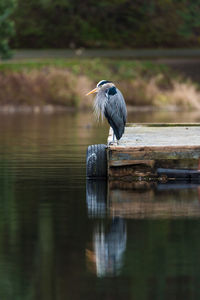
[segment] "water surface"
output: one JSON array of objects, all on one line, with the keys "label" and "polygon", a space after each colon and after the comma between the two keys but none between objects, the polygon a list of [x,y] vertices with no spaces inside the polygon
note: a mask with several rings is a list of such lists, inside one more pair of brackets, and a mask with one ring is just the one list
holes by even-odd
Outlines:
[{"label": "water surface", "polygon": [[[60,113],[49,115],[14,114],[0,116],[0,299],[136,299],[199,299],[199,288],[200,264],[199,260],[200,246],[199,238],[200,230],[200,188],[198,184],[190,185],[153,185],[111,186],[105,182],[86,182],[85,173],[85,152],[89,144],[105,143],[108,132],[108,124],[98,125],[89,113]],[[200,116],[196,113],[149,112],[129,114],[129,122],[169,122],[200,122]]]}]

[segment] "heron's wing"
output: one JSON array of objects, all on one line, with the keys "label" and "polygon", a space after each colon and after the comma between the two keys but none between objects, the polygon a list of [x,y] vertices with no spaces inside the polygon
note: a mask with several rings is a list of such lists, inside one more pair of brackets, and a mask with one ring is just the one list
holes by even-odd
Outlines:
[{"label": "heron's wing", "polygon": [[121,91],[117,89],[117,94],[119,95],[120,101],[120,112],[123,118],[124,124],[124,125],[126,124],[127,114],[127,110],[124,98],[121,92],[119,92]]},{"label": "heron's wing", "polygon": [[107,99],[107,104],[106,102],[104,113],[109,123],[113,129],[117,139],[120,139],[122,135],[124,132],[124,127],[126,123],[126,119],[127,115],[126,105],[122,94],[118,89],[114,89],[117,91],[111,90],[112,88],[107,91],[106,95]]}]

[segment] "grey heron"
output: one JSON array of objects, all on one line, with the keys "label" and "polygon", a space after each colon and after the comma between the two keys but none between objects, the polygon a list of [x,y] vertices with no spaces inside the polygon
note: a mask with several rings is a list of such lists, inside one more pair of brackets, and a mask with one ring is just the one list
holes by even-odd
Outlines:
[{"label": "grey heron", "polygon": [[117,142],[121,138],[124,132],[125,124],[126,124],[127,112],[126,106],[123,95],[122,94],[118,88],[116,88],[114,84],[110,81],[104,80],[100,80],[102,81],[98,82],[96,88],[95,88],[86,94],[89,95],[93,93],[97,93],[95,100],[94,107],[98,117],[100,117],[100,114],[103,120],[103,116],[105,116],[113,130],[113,143],[114,141],[116,136]]}]

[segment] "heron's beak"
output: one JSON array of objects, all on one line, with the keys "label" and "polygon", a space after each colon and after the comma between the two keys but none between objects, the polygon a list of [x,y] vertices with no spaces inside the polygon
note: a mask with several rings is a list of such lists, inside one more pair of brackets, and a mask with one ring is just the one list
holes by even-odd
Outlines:
[{"label": "heron's beak", "polygon": [[87,93],[86,96],[87,96],[98,91],[98,90],[97,86],[96,88]]}]

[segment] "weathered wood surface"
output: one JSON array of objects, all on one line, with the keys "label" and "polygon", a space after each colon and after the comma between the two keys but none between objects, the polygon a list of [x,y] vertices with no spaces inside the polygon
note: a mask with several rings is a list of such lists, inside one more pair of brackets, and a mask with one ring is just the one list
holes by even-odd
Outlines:
[{"label": "weathered wood surface", "polygon": [[158,177],[157,168],[166,168],[175,169],[180,168],[197,170],[200,156],[200,124],[194,124],[126,124],[125,133],[117,146],[117,143],[109,145],[112,140],[112,129],[110,129],[108,140],[108,174],[110,178],[125,178],[129,180],[136,179],[140,177],[145,177],[153,179]]}]

